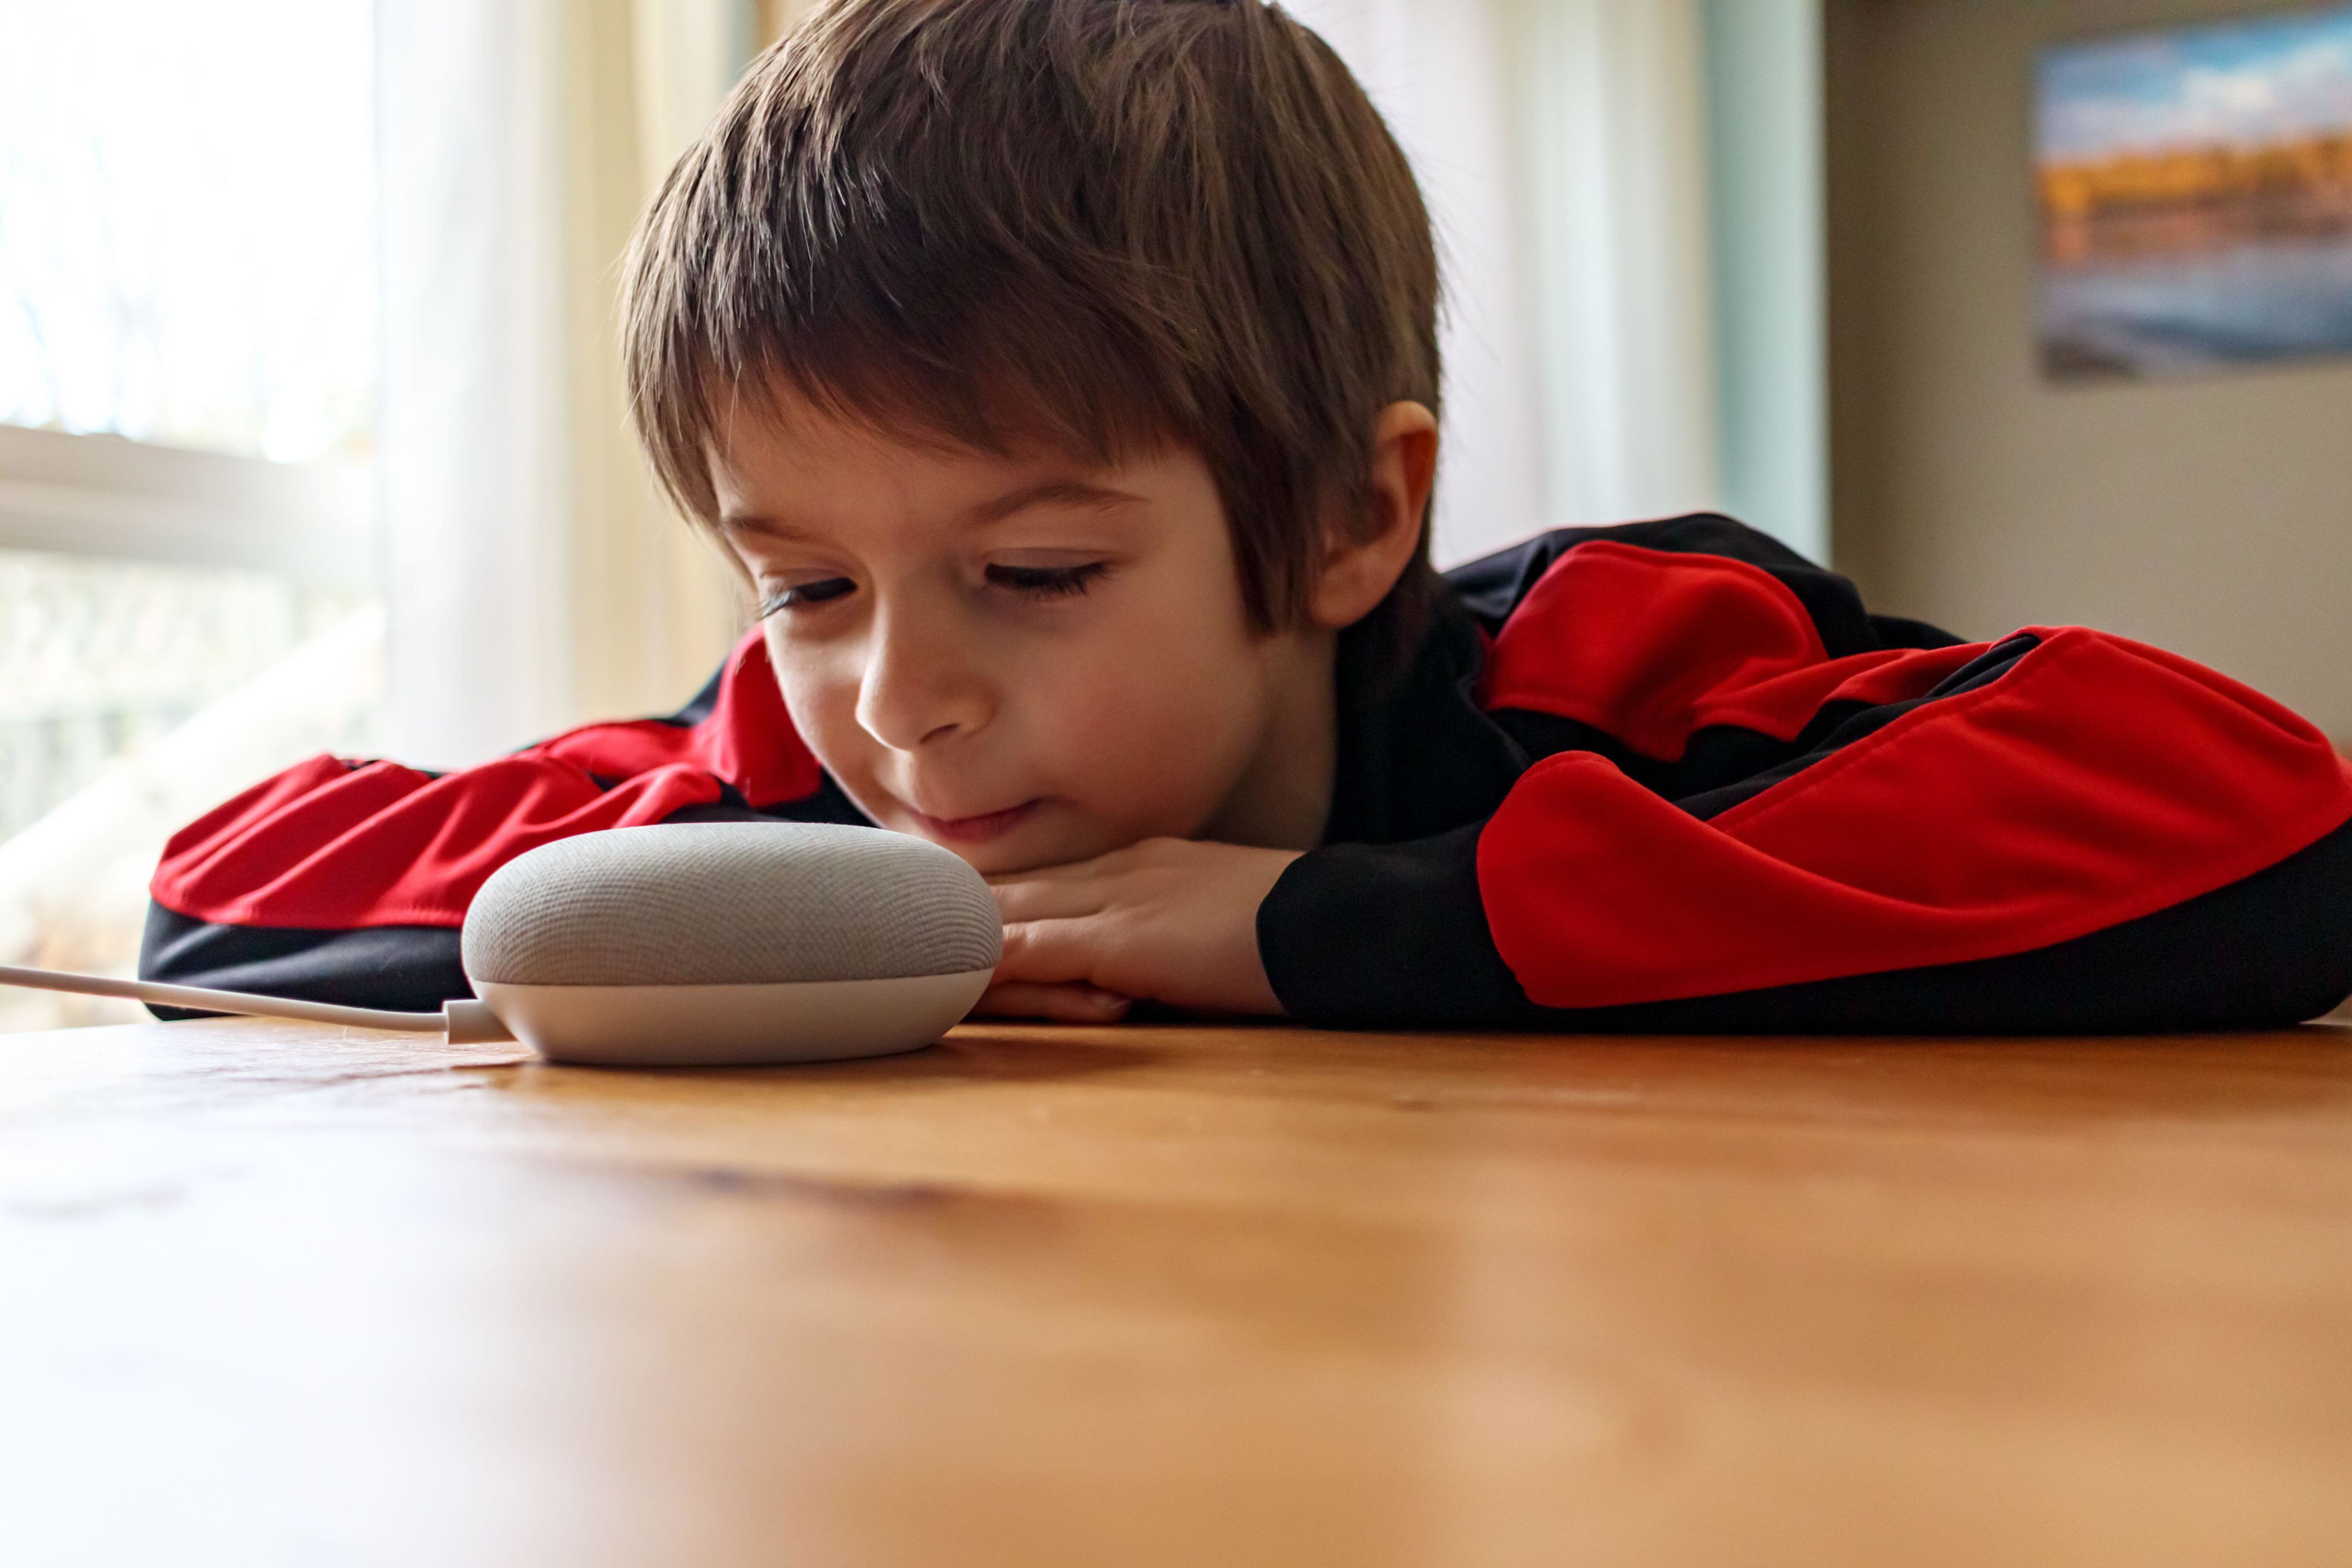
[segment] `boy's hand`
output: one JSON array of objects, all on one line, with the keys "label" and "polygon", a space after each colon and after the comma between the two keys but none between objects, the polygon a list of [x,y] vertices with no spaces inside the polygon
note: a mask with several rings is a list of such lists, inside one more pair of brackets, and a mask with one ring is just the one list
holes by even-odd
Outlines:
[{"label": "boy's hand", "polygon": [[1189,1009],[1228,1013],[1279,1015],[1283,1012],[1259,959],[1255,931],[1257,907],[1298,852],[1162,838],[1148,840],[1092,860],[991,877],[1004,923],[1003,959],[975,1013],[1103,1023],[1122,1016],[1131,998],[1150,998]]}]

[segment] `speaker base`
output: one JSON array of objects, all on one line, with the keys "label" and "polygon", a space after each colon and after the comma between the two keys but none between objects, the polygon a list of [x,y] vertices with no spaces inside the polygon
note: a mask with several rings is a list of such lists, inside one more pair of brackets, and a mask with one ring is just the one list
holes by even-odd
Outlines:
[{"label": "speaker base", "polygon": [[614,1067],[749,1066],[838,1061],[904,1052],[929,1045],[969,1011],[985,990],[993,970],[877,979],[699,986],[547,986],[477,982],[478,998],[520,1040],[551,1062]]}]

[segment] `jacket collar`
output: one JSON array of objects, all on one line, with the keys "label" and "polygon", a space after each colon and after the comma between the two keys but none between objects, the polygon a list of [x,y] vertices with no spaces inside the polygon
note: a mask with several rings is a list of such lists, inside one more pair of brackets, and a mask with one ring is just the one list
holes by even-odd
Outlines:
[{"label": "jacket collar", "polygon": [[1386,843],[1433,836],[1489,817],[1528,763],[1524,750],[1480,709],[1475,693],[1485,657],[1485,639],[1459,594],[1450,584],[1440,592],[1427,631],[1403,671],[1384,688],[1374,688],[1360,674],[1364,651],[1345,632],[1340,639],[1339,743],[1333,800],[1323,843]]}]

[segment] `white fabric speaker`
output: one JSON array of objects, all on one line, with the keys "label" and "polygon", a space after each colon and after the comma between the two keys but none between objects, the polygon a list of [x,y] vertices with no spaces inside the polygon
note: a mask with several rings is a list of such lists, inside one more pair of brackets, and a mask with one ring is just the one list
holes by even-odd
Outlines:
[{"label": "white fabric speaker", "polygon": [[461,960],[480,1000],[517,1036],[551,1061],[617,1066],[736,1065],[845,1059],[913,1050],[934,1041],[980,998],[1002,954],[1001,915],[982,876],[950,851],[905,834],[846,825],[729,822],[627,828],[559,840],[520,855],[489,876],[470,905],[461,935]]}]

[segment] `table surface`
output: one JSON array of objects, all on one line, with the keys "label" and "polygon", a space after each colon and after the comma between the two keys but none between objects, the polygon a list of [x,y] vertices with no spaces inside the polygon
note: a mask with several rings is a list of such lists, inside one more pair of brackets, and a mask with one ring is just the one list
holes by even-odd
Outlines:
[{"label": "table surface", "polygon": [[0,1037],[0,1562],[17,1563],[856,1564],[2264,1563],[2352,1562],[2352,1029],[2087,1042],[1359,1036],[1257,1027],[961,1027],[932,1051],[891,1060],[781,1071],[639,1073],[558,1069],[494,1048],[299,1025],[219,1020]]}]

